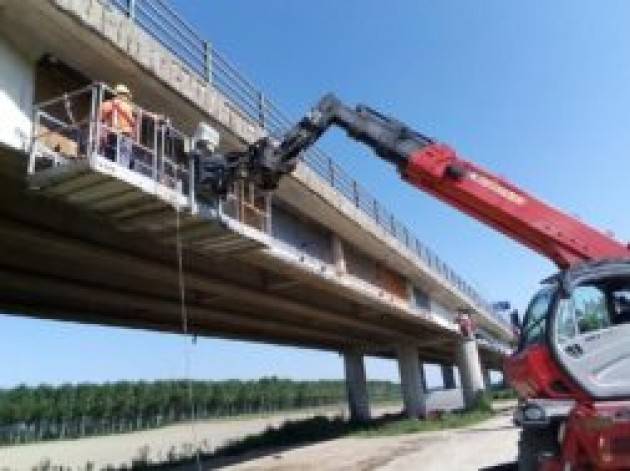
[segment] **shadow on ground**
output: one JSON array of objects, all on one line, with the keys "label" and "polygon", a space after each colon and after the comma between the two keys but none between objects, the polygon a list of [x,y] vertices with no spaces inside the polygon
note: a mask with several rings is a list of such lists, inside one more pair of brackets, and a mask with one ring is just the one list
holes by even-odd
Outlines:
[{"label": "shadow on ground", "polygon": [[[402,434],[449,429],[473,424],[493,416],[490,411],[476,411],[441,414],[421,421],[407,419],[401,414],[388,414],[364,423],[349,422],[340,417],[332,418],[322,416],[286,422],[281,427],[271,427],[261,433],[255,434],[230,442],[211,453],[205,453],[199,457],[204,469],[220,469],[224,467],[282,453],[299,447],[339,438],[353,434],[364,437],[402,435]],[[151,464],[144,462],[135,462],[131,469],[136,470],[168,470],[185,471],[197,469],[197,458],[183,457],[164,464]]]},{"label": "shadow on ground", "polygon": [[[356,433],[372,430],[377,430],[398,423],[404,422],[402,414],[388,414],[367,423],[359,423],[349,422],[340,417],[331,418],[323,416],[285,422],[281,427],[270,427],[262,433],[249,435],[241,439],[232,441],[218,448],[213,453],[205,453],[200,456],[201,463],[205,469],[218,469],[228,466],[268,456],[277,455],[299,447],[334,439]],[[164,470],[185,471],[197,469],[197,458],[184,458],[175,462],[159,464],[135,463],[131,469],[136,470]]]},{"label": "shadow on ground", "polygon": [[516,462],[512,462],[514,463],[506,463],[494,466],[481,468],[479,471],[516,471],[518,470],[518,466]]}]

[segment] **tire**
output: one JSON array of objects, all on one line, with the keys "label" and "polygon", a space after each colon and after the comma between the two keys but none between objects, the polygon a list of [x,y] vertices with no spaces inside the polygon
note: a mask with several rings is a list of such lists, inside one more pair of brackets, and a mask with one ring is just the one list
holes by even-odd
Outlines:
[{"label": "tire", "polygon": [[536,428],[532,427],[522,429],[519,442],[518,451],[518,471],[538,471],[540,459],[541,455],[556,456],[560,451],[560,447],[558,443],[558,425],[551,425],[545,428]]}]

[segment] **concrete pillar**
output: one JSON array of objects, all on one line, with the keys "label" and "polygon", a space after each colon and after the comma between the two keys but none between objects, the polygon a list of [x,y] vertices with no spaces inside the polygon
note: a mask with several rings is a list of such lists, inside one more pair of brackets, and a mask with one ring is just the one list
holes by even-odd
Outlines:
[{"label": "concrete pillar", "polygon": [[485,388],[486,390],[490,390],[492,389],[492,385],[491,374],[490,370],[486,368],[482,368],[482,371]]},{"label": "concrete pillar", "polygon": [[336,273],[339,275],[347,273],[347,269],[344,251],[343,243],[340,237],[333,233],[332,238],[332,247],[333,261],[335,268]]},{"label": "concrete pillar", "polygon": [[356,421],[366,421],[370,419],[370,410],[365,367],[362,353],[356,349],[347,349],[344,353],[345,380],[348,400],[351,420]]},{"label": "concrete pillar", "polygon": [[464,403],[467,408],[474,405],[478,396],[485,388],[481,365],[479,358],[477,343],[475,339],[467,338],[461,338],[457,349],[457,358],[461,379],[461,383],[464,399]]},{"label": "concrete pillar", "polygon": [[444,389],[456,389],[455,373],[453,365],[442,364],[441,367],[442,378],[443,378]]},{"label": "concrete pillar", "polygon": [[398,350],[398,358],[402,392],[405,414],[411,418],[418,418],[426,415],[426,405],[422,377],[417,349],[412,346],[401,346]]},{"label": "concrete pillar", "polygon": [[428,389],[426,378],[425,364],[423,362],[419,361],[419,367],[421,382],[422,387],[422,391],[426,393]]}]

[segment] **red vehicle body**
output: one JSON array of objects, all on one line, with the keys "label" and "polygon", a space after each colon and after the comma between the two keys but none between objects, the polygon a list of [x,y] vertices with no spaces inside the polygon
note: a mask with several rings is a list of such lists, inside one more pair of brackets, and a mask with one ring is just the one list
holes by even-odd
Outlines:
[{"label": "red vehicle body", "polygon": [[[428,146],[411,156],[402,174],[407,181],[552,260],[563,270],[583,262],[630,257],[628,247],[582,222],[540,201],[516,187],[468,162],[459,159],[451,149],[441,143]],[[559,452],[550,456],[536,456],[533,461],[540,461],[540,469],[550,470],[581,469],[619,469],[630,468],[630,401],[596,402],[567,374],[554,356],[548,343],[535,343],[527,346],[522,345],[514,355],[506,359],[504,370],[511,384],[523,399],[573,400],[575,404],[568,417],[558,428],[563,434]],[[532,434],[540,433],[540,429],[533,429]],[[530,465],[524,465],[521,469],[528,469]]]},{"label": "red vehicle body", "polygon": [[537,344],[514,354],[505,361],[504,370],[508,377],[511,385],[516,390],[520,397],[527,398],[537,397],[563,399],[588,399],[566,374],[561,370],[553,359],[547,345]]},{"label": "red vehicle body", "polygon": [[[615,382],[614,377],[630,372],[630,351],[617,355],[625,335],[630,334],[630,252],[626,245],[541,201],[508,182],[459,157],[451,148],[409,128],[402,123],[361,105],[350,109],[332,95],[327,95],[278,142],[265,137],[244,152],[226,155],[222,165],[215,154],[205,162],[201,154],[197,187],[212,193],[222,192],[230,180],[246,176],[264,189],[274,189],[282,177],[294,169],[301,154],[332,125],[345,129],[351,137],[371,147],[378,156],[396,165],[404,180],[555,262],[562,271],[534,297],[526,316],[518,351],[505,362],[505,372],[522,399],[520,423],[523,427],[519,468],[525,470],[630,469],[630,382]],[[606,306],[613,313],[612,303],[619,313],[613,330],[610,323],[592,326]],[[575,306],[585,291],[601,289],[601,301],[596,305],[590,300],[580,312]],[[585,369],[584,364],[594,363],[599,351],[606,360],[592,370]],[[548,449],[536,444],[546,435]]]}]

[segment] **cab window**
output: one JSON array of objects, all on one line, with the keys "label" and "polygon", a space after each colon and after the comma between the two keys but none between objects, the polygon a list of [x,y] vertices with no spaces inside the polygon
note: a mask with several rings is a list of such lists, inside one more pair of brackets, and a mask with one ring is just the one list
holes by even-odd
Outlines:
[{"label": "cab window", "polygon": [[556,328],[556,335],[559,343],[562,344],[574,338],[577,334],[577,326],[575,322],[573,303],[568,299],[561,301],[558,305]]},{"label": "cab window", "polygon": [[626,286],[622,286],[612,291],[612,295],[614,315],[613,319],[611,319],[614,324],[625,324],[630,323],[630,289]]},{"label": "cab window", "polygon": [[553,286],[543,289],[536,294],[529,306],[525,316],[523,328],[523,344],[528,345],[541,342],[545,339],[547,323],[546,320],[553,297],[554,290]]},{"label": "cab window", "polygon": [[579,286],[572,291],[571,300],[574,308],[575,320],[579,333],[582,334],[595,331],[609,327],[611,323],[606,302],[606,296],[604,291],[598,287],[594,286]]}]

